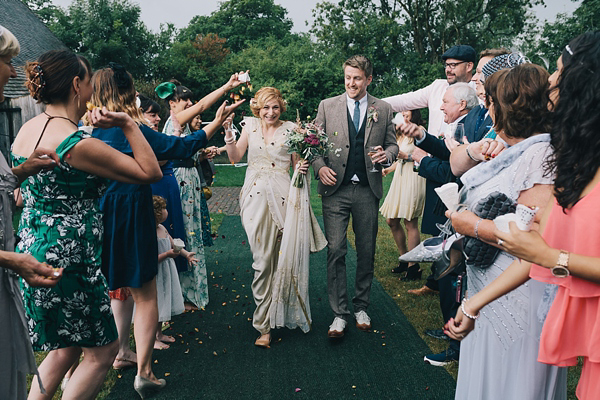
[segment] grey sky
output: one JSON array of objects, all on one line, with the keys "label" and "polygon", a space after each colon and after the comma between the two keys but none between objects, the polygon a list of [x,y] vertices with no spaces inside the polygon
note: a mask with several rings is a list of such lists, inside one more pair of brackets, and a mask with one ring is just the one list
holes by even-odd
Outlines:
[{"label": "grey sky", "polygon": [[[158,31],[160,23],[173,22],[177,28],[185,27],[194,15],[207,15],[218,9],[219,0],[132,0],[141,5],[142,19],[151,30]],[[323,0],[275,0],[275,3],[284,6],[288,11],[288,17],[292,19],[294,23],[293,32],[306,32],[311,27],[306,25],[305,20],[312,24],[312,11],[317,3]],[[558,13],[571,13],[580,4],[580,0],[573,2],[569,0],[546,0],[546,7],[535,6],[532,10],[540,21],[547,20],[553,21]],[[53,3],[62,7],[68,7],[72,0],[53,0]]]}]

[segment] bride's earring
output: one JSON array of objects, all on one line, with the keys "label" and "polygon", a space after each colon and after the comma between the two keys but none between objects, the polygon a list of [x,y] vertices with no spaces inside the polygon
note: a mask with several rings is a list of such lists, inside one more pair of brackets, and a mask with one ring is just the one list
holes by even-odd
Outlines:
[{"label": "bride's earring", "polygon": [[77,99],[77,108],[79,111],[80,107],[80,99],[81,101],[80,95],[79,93],[75,93],[77,94],[75,95],[73,100],[75,100],[76,97]]}]

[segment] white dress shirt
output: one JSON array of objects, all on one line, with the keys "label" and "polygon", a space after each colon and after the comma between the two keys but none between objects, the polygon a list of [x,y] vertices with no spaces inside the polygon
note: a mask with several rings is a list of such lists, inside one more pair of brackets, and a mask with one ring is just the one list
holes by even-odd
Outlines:
[{"label": "white dress shirt", "polygon": [[443,96],[449,85],[446,79],[436,79],[433,83],[426,87],[415,91],[385,98],[383,100],[389,103],[392,107],[394,112],[409,111],[424,108],[428,108],[429,112],[429,116],[427,129],[430,134],[438,137],[443,124],[444,115],[440,108]]},{"label": "white dress shirt", "polygon": [[[365,95],[359,100],[360,118],[359,125],[358,123],[359,129],[361,127],[365,117],[366,117],[367,105],[367,95],[365,92]],[[351,117],[354,123],[354,115],[355,103],[357,101],[351,98],[347,95],[347,106]]]}]

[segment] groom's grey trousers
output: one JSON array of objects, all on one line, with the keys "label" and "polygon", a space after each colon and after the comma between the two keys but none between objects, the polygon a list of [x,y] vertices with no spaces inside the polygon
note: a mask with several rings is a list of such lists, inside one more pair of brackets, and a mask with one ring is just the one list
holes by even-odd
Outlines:
[{"label": "groom's grey trousers", "polygon": [[322,204],[325,233],[328,242],[327,263],[328,295],[330,305],[335,315],[348,321],[351,314],[348,305],[347,281],[346,274],[347,232],[349,221],[351,214],[357,254],[357,266],[355,282],[355,295],[353,299],[353,309],[355,313],[362,310],[366,310],[369,304],[369,299],[374,270],[374,261],[378,220],[379,199],[375,196],[370,186],[350,183],[339,187],[333,195],[322,197]]}]

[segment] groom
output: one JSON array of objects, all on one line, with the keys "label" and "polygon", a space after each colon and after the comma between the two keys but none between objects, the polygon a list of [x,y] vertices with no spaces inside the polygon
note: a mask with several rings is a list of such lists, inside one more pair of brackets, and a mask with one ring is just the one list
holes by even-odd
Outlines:
[{"label": "groom", "polygon": [[[322,204],[325,233],[328,242],[327,269],[328,296],[335,318],[328,331],[329,338],[338,338],[343,336],[351,315],[348,306],[346,268],[347,238],[346,234],[351,214],[356,238],[357,267],[353,305],[357,328],[366,331],[371,328],[371,321],[366,312],[369,302],[369,298],[374,269],[375,244],[378,227],[378,215],[379,201],[383,195],[381,165],[388,165],[395,160],[398,152],[392,120],[393,112],[389,104],[367,94],[367,88],[372,80],[372,64],[365,56],[355,55],[348,59],[343,66],[346,93],[324,100],[320,104],[315,122],[322,126],[333,146],[327,158],[319,157],[311,163],[319,179],[318,192],[322,197]],[[378,172],[370,172],[374,162]]]}]

